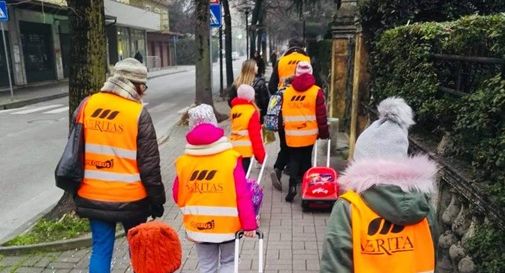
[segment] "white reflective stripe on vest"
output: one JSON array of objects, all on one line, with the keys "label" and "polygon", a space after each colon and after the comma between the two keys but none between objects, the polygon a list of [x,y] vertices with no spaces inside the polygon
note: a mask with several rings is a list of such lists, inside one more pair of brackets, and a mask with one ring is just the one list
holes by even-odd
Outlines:
[{"label": "white reflective stripe on vest", "polygon": [[85,152],[104,155],[113,155],[124,158],[136,160],[137,159],[137,155],[136,151],[119,148],[111,146],[94,144],[87,144],[89,143],[85,144]]},{"label": "white reflective stripe on vest", "polygon": [[181,208],[182,213],[185,215],[199,215],[220,216],[228,216],[233,217],[238,216],[238,212],[237,208],[231,207],[225,207],[203,206],[186,206]]},{"label": "white reflective stripe on vest", "polygon": [[309,130],[286,130],[285,132],[286,136],[308,136],[317,135],[318,133],[318,129],[313,129]]},{"label": "white reflective stripe on vest", "polygon": [[231,134],[234,135],[244,136],[248,136],[249,134],[248,130],[241,130],[237,131],[232,131]]},{"label": "white reflective stripe on vest", "polygon": [[312,121],[316,121],[316,117],[315,115],[311,115],[307,116],[299,115],[301,116],[284,116],[283,119],[286,122],[295,122]]},{"label": "white reflective stripe on vest", "polygon": [[206,233],[194,232],[187,230],[186,229],[187,236],[191,239],[198,242],[202,242],[217,243],[234,240],[235,238],[235,234],[233,233]]},{"label": "white reflective stripe on vest", "polygon": [[108,181],[113,181],[129,183],[139,182],[140,180],[140,176],[138,173],[134,174],[126,174],[109,172],[85,170],[84,177],[84,178],[88,179],[92,179]]},{"label": "white reflective stripe on vest", "polygon": [[235,147],[244,146],[249,147],[247,146],[252,146],[252,145],[251,141],[245,140],[241,141],[231,141],[232,145]]}]

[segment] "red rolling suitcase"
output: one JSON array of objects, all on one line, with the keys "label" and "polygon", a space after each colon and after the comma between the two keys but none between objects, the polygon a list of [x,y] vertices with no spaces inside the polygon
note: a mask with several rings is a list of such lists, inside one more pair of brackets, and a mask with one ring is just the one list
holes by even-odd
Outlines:
[{"label": "red rolling suitcase", "polygon": [[321,167],[317,166],[317,149],[319,140],[315,142],[314,150],[313,167],[306,171],[303,178],[301,190],[302,208],[305,211],[311,208],[313,209],[320,208],[331,208],[338,197],[339,191],[339,187],[337,182],[338,174],[334,169],[329,167],[330,159],[330,152],[331,140],[328,140],[326,167]]}]

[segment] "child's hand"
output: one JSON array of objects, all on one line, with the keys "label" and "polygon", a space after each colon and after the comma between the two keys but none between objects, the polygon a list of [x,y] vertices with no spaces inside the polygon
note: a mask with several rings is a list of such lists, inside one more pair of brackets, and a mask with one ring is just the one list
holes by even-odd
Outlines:
[{"label": "child's hand", "polygon": [[255,236],[256,232],[255,230],[251,231],[244,231],[244,236],[247,237],[251,238]]}]

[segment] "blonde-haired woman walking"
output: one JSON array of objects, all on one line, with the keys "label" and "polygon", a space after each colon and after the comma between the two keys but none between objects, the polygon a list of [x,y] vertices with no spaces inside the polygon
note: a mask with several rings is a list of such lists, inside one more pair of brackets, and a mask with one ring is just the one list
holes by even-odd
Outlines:
[{"label": "blonde-haired woman walking", "polygon": [[231,108],[231,101],[237,97],[237,89],[240,85],[244,84],[249,85],[253,87],[255,91],[255,103],[260,110],[260,120],[263,124],[263,118],[266,113],[270,96],[270,94],[264,78],[260,75],[258,75],[258,67],[256,61],[253,59],[248,59],[242,64],[241,73],[235,80],[229,91],[229,96],[228,103]]}]

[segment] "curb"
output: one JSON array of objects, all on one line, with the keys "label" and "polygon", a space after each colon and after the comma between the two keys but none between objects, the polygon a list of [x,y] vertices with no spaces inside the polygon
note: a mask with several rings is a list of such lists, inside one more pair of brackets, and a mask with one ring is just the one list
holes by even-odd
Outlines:
[{"label": "curb", "polygon": [[52,95],[24,100],[17,101],[3,104],[0,105],[0,110],[4,110],[9,109],[21,107],[27,105],[51,100],[68,96],[68,92],[64,92],[66,93],[60,93]]},{"label": "curb", "polygon": [[176,71],[158,75],[149,77],[148,75],[147,79],[153,79],[166,76],[169,75],[171,75],[181,73],[189,71],[185,69],[184,70]]},{"label": "curb", "polygon": [[[28,105],[37,103],[51,100],[68,96],[68,92],[63,92],[65,93],[60,93],[46,96],[23,100],[0,104],[0,110],[4,110],[16,108],[21,107]],[[158,75],[149,77],[148,75],[147,79],[153,79],[166,76],[181,73],[189,71],[185,69],[184,70],[176,71]]]},{"label": "curb", "polygon": [[[88,247],[90,247],[92,243],[92,239],[90,234],[89,234],[82,238],[71,239],[45,243],[36,244],[20,246],[8,246],[6,247],[0,246],[0,254],[3,255],[9,256],[25,254],[29,254],[39,252],[44,252],[63,251],[73,249],[78,249]],[[116,233],[116,239],[120,238],[125,236],[124,230],[120,232]]]}]

